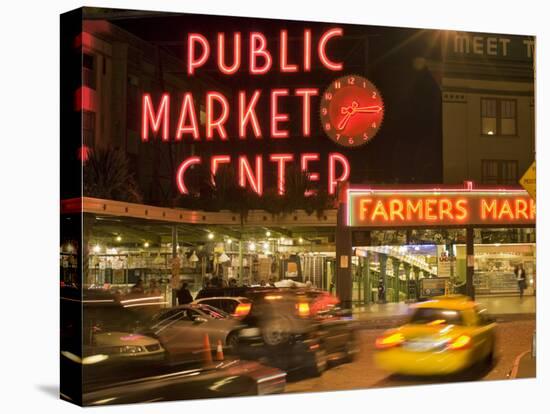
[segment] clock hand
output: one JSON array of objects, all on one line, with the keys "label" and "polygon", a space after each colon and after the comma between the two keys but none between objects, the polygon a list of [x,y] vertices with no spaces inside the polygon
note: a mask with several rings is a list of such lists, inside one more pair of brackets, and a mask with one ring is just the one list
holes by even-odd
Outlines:
[{"label": "clock hand", "polygon": [[347,113],[340,122],[337,127],[337,129],[341,130],[345,129],[346,126],[353,113],[351,112],[347,112]]},{"label": "clock hand", "polygon": [[381,111],[383,109],[379,106],[368,106],[366,107],[356,107],[354,110],[354,112],[363,113],[377,113]]}]

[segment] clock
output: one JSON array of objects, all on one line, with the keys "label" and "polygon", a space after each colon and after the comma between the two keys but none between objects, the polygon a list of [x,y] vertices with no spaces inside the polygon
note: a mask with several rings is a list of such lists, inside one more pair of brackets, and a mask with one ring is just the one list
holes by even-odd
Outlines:
[{"label": "clock", "polygon": [[357,75],[347,75],[332,82],[321,97],[320,106],[320,115],[323,129],[329,138],[338,144],[348,147],[358,147],[370,141],[377,133],[382,123],[384,114],[384,105],[379,90],[367,79]]}]

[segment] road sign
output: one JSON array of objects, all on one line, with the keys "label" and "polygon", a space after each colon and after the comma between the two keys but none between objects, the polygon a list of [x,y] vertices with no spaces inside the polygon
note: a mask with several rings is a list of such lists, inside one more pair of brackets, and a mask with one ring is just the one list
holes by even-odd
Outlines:
[{"label": "road sign", "polygon": [[536,163],[535,160],[523,175],[519,181],[521,185],[530,195],[536,201]]}]

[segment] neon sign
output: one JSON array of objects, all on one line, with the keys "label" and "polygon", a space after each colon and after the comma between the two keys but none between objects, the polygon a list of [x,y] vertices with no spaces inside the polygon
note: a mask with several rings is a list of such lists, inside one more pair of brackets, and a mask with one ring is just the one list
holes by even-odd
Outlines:
[{"label": "neon sign", "polygon": [[[238,90],[233,97],[212,89],[199,94],[195,91],[164,92],[159,96],[144,90],[141,102],[141,139],[144,144],[157,140],[165,142],[198,144],[211,141],[231,142],[237,140],[265,140],[266,145],[290,138],[289,124],[294,121],[299,123],[301,134],[298,139],[311,139],[313,118],[316,122],[319,117],[313,102],[321,99],[319,88],[313,87],[286,88],[278,86],[272,89]],[[343,28],[335,27],[316,34],[309,27],[291,34],[286,30],[279,30],[277,39],[269,41],[262,32],[240,33],[218,33],[210,38],[200,33],[187,34],[184,72],[188,78],[200,76],[207,64],[215,66],[219,73],[228,77],[243,72],[250,76],[257,77],[276,71],[283,73],[311,72],[314,64],[321,70],[338,73],[344,70],[344,63],[335,58],[331,52],[344,35]],[[209,160],[195,154],[181,161],[176,172],[177,187],[182,194],[189,194],[186,178],[195,165],[208,164],[214,178],[221,164],[232,164],[237,174],[238,184],[261,195],[264,191],[264,172],[271,167],[277,178],[277,194],[285,194],[285,175],[290,163],[296,163],[312,182],[320,182],[320,165],[325,164],[327,173],[326,186],[328,194],[335,194],[338,183],[346,181],[350,177],[351,167],[345,155],[336,152],[328,154],[324,160],[318,152],[297,154],[277,153],[237,155],[213,154]],[[352,112],[347,115],[346,128],[342,127],[342,131],[351,132],[343,145],[356,146],[362,144],[366,135],[372,136],[379,127],[382,114],[382,102],[378,93],[366,79],[356,76],[340,77],[335,85],[356,80],[362,83],[352,88],[356,93],[339,100],[340,104],[349,106]],[[298,49],[301,45],[301,59],[289,54],[289,35],[298,36]],[[262,124],[256,108],[260,105],[268,106],[268,119]],[[290,113],[287,109],[292,100],[301,109]],[[322,127],[329,137],[334,139],[324,126]],[[363,121],[363,127],[357,123],[358,118]],[[324,96],[324,107],[329,107]],[[347,142],[358,138],[352,145]]]},{"label": "neon sign", "polygon": [[530,198],[526,191],[513,189],[461,189],[454,188],[420,189],[348,189],[346,194],[347,212],[347,224],[354,227],[409,226],[489,225],[507,224],[526,225],[535,224],[536,216],[536,209],[534,200]]}]

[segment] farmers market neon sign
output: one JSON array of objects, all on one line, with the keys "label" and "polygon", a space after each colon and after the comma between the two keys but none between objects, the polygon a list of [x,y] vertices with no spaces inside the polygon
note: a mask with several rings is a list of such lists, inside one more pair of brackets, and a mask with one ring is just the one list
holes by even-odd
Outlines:
[{"label": "farmers market neon sign", "polygon": [[[149,92],[143,93],[141,101],[141,142],[159,139],[163,142],[185,142],[197,144],[210,141],[253,140],[270,139],[267,143],[290,138],[288,126],[295,116],[301,127],[301,139],[311,138],[312,100],[320,94],[319,89],[311,87],[287,88],[277,88],[266,90],[258,89],[251,91],[240,90],[231,98],[216,90],[207,90],[200,96],[185,90],[182,96],[165,92],[156,98]],[[299,61],[291,61],[289,55],[289,32],[281,29],[274,50],[264,34],[260,32],[226,34],[218,33],[211,43],[202,33],[189,33],[186,40],[185,73],[190,78],[200,75],[207,63],[214,64],[220,73],[229,77],[243,71],[252,77],[260,77],[274,71],[284,73],[311,72],[313,63],[319,63],[321,70],[341,72],[345,65],[330,56],[329,47],[333,48],[343,34],[343,29],[336,27],[317,34],[307,28],[293,36],[300,35],[302,52]],[[276,173],[278,194],[285,194],[285,174],[288,166],[295,162],[311,181],[320,181],[318,166],[321,161],[326,163],[328,173],[326,187],[329,194],[335,194],[338,183],[346,181],[350,174],[350,163],[344,155],[336,152],[329,153],[323,161],[319,152],[310,152],[298,154],[277,152],[263,155],[242,155],[215,154],[207,158],[200,155],[193,155],[183,160],[177,169],[176,178],[177,187],[182,194],[189,194],[186,178],[190,168],[196,165],[207,165],[214,177],[223,163],[235,166],[239,186],[251,189],[261,196],[264,191],[264,170],[271,167]],[[264,126],[259,121],[256,107],[263,99],[269,106],[269,119]],[[301,110],[294,113],[285,112],[284,107],[290,100],[296,100]],[[178,106],[177,117],[171,117],[171,107]],[[231,38],[232,47],[228,50],[227,40]]]},{"label": "farmers market neon sign", "polygon": [[535,202],[524,190],[500,189],[474,189],[470,187],[466,189],[449,188],[417,189],[368,189],[356,188],[347,190],[346,198],[347,206],[347,225],[357,227],[402,226],[459,225],[535,224],[536,216]]}]

